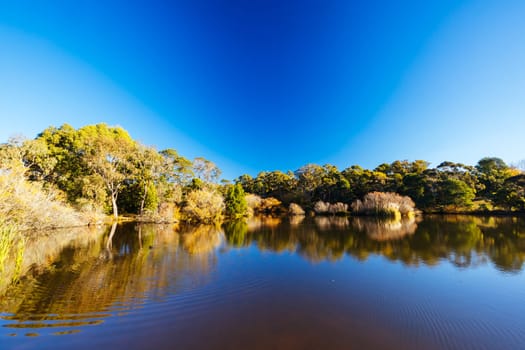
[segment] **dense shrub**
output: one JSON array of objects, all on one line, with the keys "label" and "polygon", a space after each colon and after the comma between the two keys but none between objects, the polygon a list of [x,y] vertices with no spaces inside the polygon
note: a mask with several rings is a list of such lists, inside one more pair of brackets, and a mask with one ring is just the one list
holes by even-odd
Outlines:
[{"label": "dense shrub", "polygon": [[261,213],[270,214],[277,213],[282,211],[281,203],[278,199],[271,197],[267,198],[265,198],[262,200],[260,208],[259,208]]},{"label": "dense shrub", "polygon": [[284,211],[281,205],[281,201],[278,200],[272,197],[262,198],[256,195],[252,194],[246,194],[246,200],[248,207],[248,211],[250,215],[257,214],[273,214]]},{"label": "dense shrub", "polygon": [[396,193],[390,192],[372,192],[365,195],[362,201],[361,200],[357,200],[352,203],[352,209],[356,214],[385,216],[394,216],[394,217],[410,215],[414,213],[415,209],[415,205],[411,198],[406,196],[402,196]]},{"label": "dense shrub", "polygon": [[248,210],[248,214],[249,216],[253,216],[256,212],[260,206],[262,202],[262,198],[260,196],[248,193],[245,196],[246,201]]},{"label": "dense shrub", "polygon": [[179,206],[177,204],[169,202],[164,202],[159,205],[157,211],[145,211],[143,215],[138,216],[136,219],[141,222],[160,223],[175,223],[179,222],[181,215]]},{"label": "dense shrub", "polygon": [[305,211],[297,204],[295,203],[291,203],[289,206],[288,214],[295,216],[300,216],[305,215]]},{"label": "dense shrub", "polygon": [[208,223],[220,220],[224,207],[224,202],[222,196],[218,193],[210,189],[201,189],[199,190],[194,190],[188,193],[186,197],[185,205],[183,209],[184,218],[186,221]]},{"label": "dense shrub", "polygon": [[314,210],[316,214],[343,214],[348,212],[348,205],[344,203],[339,202],[335,203],[330,203],[321,201],[317,201],[314,206]]}]

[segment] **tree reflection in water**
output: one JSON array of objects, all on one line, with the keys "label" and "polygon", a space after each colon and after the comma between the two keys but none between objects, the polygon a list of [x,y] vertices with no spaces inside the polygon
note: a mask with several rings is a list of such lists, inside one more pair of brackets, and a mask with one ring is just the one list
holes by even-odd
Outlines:
[{"label": "tree reflection in water", "polygon": [[415,234],[417,227],[416,217],[404,218],[399,220],[391,219],[380,219],[364,217],[357,217],[352,219],[352,225],[356,231],[366,233],[370,239],[378,241],[385,241],[402,239],[404,236]]},{"label": "tree reflection in water", "polygon": [[295,226],[299,225],[304,221],[305,217],[305,215],[293,215],[292,217],[291,215],[289,219],[290,225]]},{"label": "tree reflection in water", "polygon": [[387,221],[364,217],[354,217],[350,218],[334,216],[307,218],[300,224],[288,219],[253,218],[245,222],[241,221],[225,224],[224,229],[227,241],[232,247],[241,247],[253,244],[264,250],[296,252],[312,262],[337,260],[346,255],[364,261],[371,255],[379,255],[393,261],[399,261],[407,265],[416,266],[422,264],[432,266],[446,260],[460,269],[490,262],[499,269],[508,272],[518,272],[522,270],[525,259],[525,223],[523,218],[487,218],[464,216],[426,216],[423,220],[411,218],[399,221]]},{"label": "tree reflection in water", "polygon": [[132,309],[141,307],[147,298],[162,298],[171,293],[175,293],[207,283],[209,272],[217,262],[212,250],[220,243],[221,231],[207,227],[200,227],[181,233],[173,225],[129,225],[113,226],[106,233],[86,242],[81,246],[73,244],[62,249],[50,266],[33,276],[27,275],[16,285],[11,286],[3,295],[0,300],[1,311],[9,315],[1,318],[12,322],[3,326],[11,328],[49,328],[73,327],[100,323],[114,312],[127,312]]},{"label": "tree reflection in water", "polygon": [[212,225],[199,225],[197,226],[187,228],[182,235],[182,244],[185,250],[192,254],[200,255],[209,253],[218,248],[223,240],[223,233],[220,227]]},{"label": "tree reflection in water", "polygon": [[347,217],[339,216],[316,216],[314,219],[316,226],[322,231],[326,231],[332,229],[332,228],[337,229],[345,229],[349,227],[349,220]]},{"label": "tree reflection in water", "polygon": [[[224,223],[223,227],[205,226],[181,228],[169,225],[137,225],[131,224],[106,228],[105,233],[97,234],[87,231],[76,240],[61,238],[58,231],[53,239],[48,237],[44,243],[48,254],[39,253],[38,245],[28,245],[23,264],[28,273],[16,284],[4,289],[0,298],[3,328],[53,328],[60,334],[72,331],[71,327],[100,323],[113,314],[141,307],[150,299],[165,299],[207,284],[211,278],[210,272],[217,267],[218,247],[226,245],[231,249],[242,249],[248,246],[255,246],[261,251],[294,253],[311,262],[336,261],[348,257],[364,261],[374,255],[411,266],[434,265],[446,262],[460,269],[488,263],[507,273],[517,273],[523,269],[525,258],[525,223],[523,218],[483,218],[460,216],[428,217],[420,221],[388,222],[367,218],[323,217],[305,218],[299,223],[296,219],[263,217]],[[67,232],[65,237],[75,236]]]}]

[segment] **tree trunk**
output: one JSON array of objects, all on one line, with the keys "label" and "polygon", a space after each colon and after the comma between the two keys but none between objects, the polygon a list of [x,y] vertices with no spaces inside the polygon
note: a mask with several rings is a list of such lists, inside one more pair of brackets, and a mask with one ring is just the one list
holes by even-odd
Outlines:
[{"label": "tree trunk", "polygon": [[108,238],[108,240],[106,244],[106,248],[108,255],[108,256],[111,260],[112,256],[112,240],[114,235],[116,231],[117,224],[118,223],[114,222],[111,228],[110,234]]},{"label": "tree trunk", "polygon": [[115,219],[118,219],[118,212],[117,199],[118,193],[112,193],[111,196],[112,201],[113,213]]},{"label": "tree trunk", "polygon": [[144,207],[147,194],[147,185],[145,182],[143,190],[144,192],[141,200],[140,209],[140,215],[142,216],[144,212]]},{"label": "tree trunk", "polygon": [[139,248],[142,249],[142,225],[139,225],[138,228],[138,234]]}]

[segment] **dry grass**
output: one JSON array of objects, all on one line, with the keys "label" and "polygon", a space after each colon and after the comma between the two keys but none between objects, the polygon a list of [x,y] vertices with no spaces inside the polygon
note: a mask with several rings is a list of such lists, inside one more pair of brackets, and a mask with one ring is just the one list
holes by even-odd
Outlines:
[{"label": "dry grass", "polygon": [[0,169],[0,216],[10,223],[16,225],[19,230],[42,229],[77,226],[84,225],[88,222],[86,218],[74,209],[68,206],[61,200],[59,192],[52,189],[44,189],[40,183],[32,182],[27,181],[24,176],[24,169],[11,168],[13,169]]},{"label": "dry grass", "polygon": [[23,259],[25,249],[26,239],[19,231],[15,225],[6,222],[0,218],[0,291],[2,286],[17,280],[21,273]]},{"label": "dry grass", "polygon": [[289,212],[288,210],[289,215],[296,216],[303,216],[305,215],[305,211],[297,204],[295,203],[291,203],[289,206]]},{"label": "dry grass", "polygon": [[5,263],[9,256],[12,248],[15,244],[16,239],[19,235],[18,231],[14,225],[5,223],[0,221],[0,274],[4,273],[5,267]]},{"label": "dry grass", "polygon": [[411,216],[415,211],[415,205],[411,198],[407,196],[402,196],[396,193],[390,192],[372,192],[365,195],[362,201],[358,200],[352,203],[352,209],[356,214],[369,215],[391,217]]},{"label": "dry grass", "polygon": [[344,203],[339,202],[335,203],[331,203],[320,201],[319,201],[315,203],[314,207],[314,211],[318,214],[329,214],[333,215],[338,214],[344,214],[348,212],[348,205]]}]

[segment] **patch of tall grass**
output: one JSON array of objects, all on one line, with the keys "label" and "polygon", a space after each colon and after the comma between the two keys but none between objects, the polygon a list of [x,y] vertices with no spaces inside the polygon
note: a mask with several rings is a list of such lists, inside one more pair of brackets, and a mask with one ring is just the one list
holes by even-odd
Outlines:
[{"label": "patch of tall grass", "polygon": [[[26,241],[24,236],[22,235],[14,224],[7,223],[3,220],[0,220],[0,276],[6,276],[11,275],[10,279],[15,280],[20,276],[25,248]],[[15,267],[13,274],[5,274],[6,265],[13,253],[14,257]]]},{"label": "patch of tall grass", "polygon": [[62,200],[59,192],[51,188],[43,188],[41,183],[27,181],[24,175],[24,168],[0,169],[0,216],[8,223],[15,225],[18,230],[43,229],[62,227],[80,226],[87,223],[86,218],[76,210],[65,204]]},{"label": "patch of tall grass", "polygon": [[324,201],[319,201],[315,203],[314,208],[315,213],[319,215],[325,215],[329,214],[331,215],[340,214],[344,214],[348,212],[348,205],[344,203],[339,202],[335,203],[323,202]]},{"label": "patch of tall grass", "polygon": [[13,242],[17,235],[17,231],[15,230],[14,226],[3,223],[0,222],[0,273],[3,273],[5,268],[5,263],[10,253]]},{"label": "patch of tall grass", "polygon": [[364,215],[369,215],[381,217],[390,217],[398,220],[403,216],[413,216],[415,212],[415,205],[411,198],[407,196],[402,196],[396,193],[390,192],[371,192],[364,196],[363,200],[356,200],[351,206],[354,213]]}]

